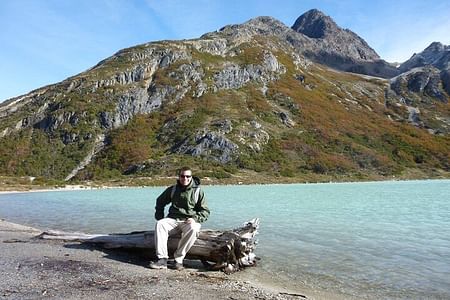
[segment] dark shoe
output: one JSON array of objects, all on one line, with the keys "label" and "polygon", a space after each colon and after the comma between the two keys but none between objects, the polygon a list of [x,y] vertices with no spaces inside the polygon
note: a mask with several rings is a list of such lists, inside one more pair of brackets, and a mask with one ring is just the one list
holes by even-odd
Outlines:
[{"label": "dark shoe", "polygon": [[149,268],[154,269],[167,269],[167,259],[165,258],[160,258],[162,259],[157,259],[159,260],[155,262],[151,262],[149,265]]},{"label": "dark shoe", "polygon": [[175,262],[171,265],[171,269],[177,270],[179,271],[184,269],[184,267],[182,263]]}]

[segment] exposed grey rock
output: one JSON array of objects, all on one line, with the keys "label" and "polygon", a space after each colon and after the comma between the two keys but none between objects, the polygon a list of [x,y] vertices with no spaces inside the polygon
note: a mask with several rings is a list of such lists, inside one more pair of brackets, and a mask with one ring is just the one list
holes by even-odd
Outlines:
[{"label": "exposed grey rock", "polygon": [[200,62],[198,61],[193,61],[192,63],[188,64],[182,64],[177,70],[177,72],[173,72],[169,74],[172,77],[182,82],[182,84],[187,85],[190,81],[197,82],[201,82],[203,77],[204,77],[204,72]]},{"label": "exposed grey rock", "polygon": [[424,93],[427,95],[431,96],[433,98],[438,99],[443,102],[448,102],[447,97],[443,91],[440,85],[441,83],[440,75],[435,75],[431,77],[430,77],[428,82],[424,89]]},{"label": "exposed grey rock", "polygon": [[145,89],[135,88],[137,89],[132,89],[119,96],[119,97],[115,113],[112,116],[110,113],[106,112],[101,113],[100,118],[100,122],[104,128],[109,129],[121,127],[137,114],[147,114],[159,108],[166,94],[166,90],[162,89],[155,89],[150,97],[149,94]]},{"label": "exposed grey rock", "polygon": [[193,92],[192,95],[197,98],[202,96],[206,92],[208,87],[203,81],[204,76],[204,71],[199,61],[194,61],[189,64],[182,64],[176,71],[169,73],[169,77],[176,80],[177,84],[175,86],[178,92],[173,98],[175,101],[179,100],[190,90],[196,88]]},{"label": "exposed grey rock", "polygon": [[199,98],[200,97],[207,91],[208,87],[204,82],[200,82],[197,84],[197,88],[193,93],[193,97]]},{"label": "exposed grey rock", "polygon": [[53,132],[60,128],[63,124],[68,123],[74,126],[79,122],[79,118],[75,112],[68,111],[60,112],[51,112],[56,110],[52,108],[47,116],[43,117],[44,116],[38,116],[35,118],[32,116],[23,120],[22,121],[22,127],[27,127],[32,126],[35,128],[41,129],[47,132]]},{"label": "exposed grey rock", "polygon": [[[157,63],[153,62],[154,63],[147,65],[149,66],[138,65],[134,67],[130,70],[119,72],[115,74],[110,78],[100,80],[94,83],[93,91],[101,87],[113,86],[117,84],[126,85],[142,81],[147,77],[147,78],[151,77],[156,69],[155,64]],[[77,88],[83,87],[84,85],[78,82]]]},{"label": "exposed grey rock", "polygon": [[315,9],[313,9],[303,14],[297,19],[292,27],[294,31],[301,33],[313,39],[319,39],[324,45],[323,49],[326,51],[334,50],[342,55],[359,60],[376,60],[380,58],[376,52],[361,38],[350,30],[340,28],[330,17]]},{"label": "exposed grey rock", "polygon": [[116,74],[115,78],[117,83],[122,84],[122,85],[129,84],[134,82],[138,82],[144,79],[144,74],[145,76],[146,71],[145,67],[141,66],[138,65],[130,71],[126,72],[123,72]]},{"label": "exposed grey rock", "polygon": [[105,129],[112,129],[113,127],[114,120],[113,119],[110,112],[104,111],[99,114],[99,122],[102,128]]},{"label": "exposed grey rock", "polygon": [[51,109],[46,99],[42,99],[42,95],[48,90],[48,86],[40,89],[33,91],[26,95],[18,97],[12,98],[0,104],[0,127],[2,127],[1,119],[20,112],[21,108],[30,109],[29,106],[34,104],[35,106],[39,103],[41,103],[38,109],[34,108],[29,112],[27,113],[25,117],[19,120],[11,127],[3,127],[0,133],[0,138],[6,137],[12,133],[27,128],[34,126],[36,123],[40,122],[45,118],[47,114],[47,110]]},{"label": "exposed grey rock", "polygon": [[274,36],[281,35],[285,33],[291,29],[281,22],[271,17],[258,17],[250,20],[242,24],[237,25],[228,25],[215,32],[208,33],[203,35],[200,39],[224,39],[236,45],[246,42],[250,40],[256,35]]},{"label": "exposed grey rock", "polygon": [[[396,121],[406,120],[415,126],[433,130],[427,130],[432,134],[442,134],[448,132],[448,116],[444,113],[437,111],[430,118],[429,111],[431,105],[436,101],[447,103],[449,97],[445,90],[445,78],[443,81],[443,75],[444,71],[440,71],[434,67],[429,65],[424,67],[419,67],[412,69],[393,78],[390,83],[390,89],[394,92],[396,96],[392,97],[389,91],[386,97],[388,106],[392,107],[399,112],[406,111],[407,113],[402,116],[398,115],[394,117]],[[421,116],[421,110],[424,115],[428,110],[428,115]],[[397,102],[390,99],[399,99]],[[406,109],[398,110],[399,107]]]},{"label": "exposed grey rock", "polygon": [[119,96],[116,109],[114,113],[106,111],[99,113],[99,122],[102,128],[108,130],[121,127],[129,121],[134,116],[139,113],[148,113],[154,110],[162,104],[158,99],[154,100],[150,100],[147,92],[143,89],[133,89]]},{"label": "exposed grey rock", "polygon": [[407,81],[405,77],[403,76],[399,76],[395,78],[393,78],[390,82],[390,89],[396,93],[397,95],[401,95],[403,88],[407,86]]},{"label": "exposed grey rock", "polygon": [[441,72],[440,76],[444,91],[445,90],[448,96],[449,94],[450,96],[450,69],[446,69]]},{"label": "exposed grey rock", "polygon": [[391,80],[390,88],[398,95],[406,96],[408,92],[416,93],[419,96],[428,96],[442,102],[448,102],[448,95],[446,95],[445,86],[445,71],[441,72],[437,69],[430,66],[425,67],[415,68],[396,77]]},{"label": "exposed grey rock", "polygon": [[235,64],[228,64],[224,69],[224,70],[214,75],[214,81],[216,89],[234,89],[239,88],[251,80],[261,80],[261,72],[259,68],[252,66],[243,69],[239,66]]},{"label": "exposed grey rock", "polygon": [[[228,47],[237,46],[245,42],[249,42],[256,36],[272,36],[278,39],[277,47],[282,47],[287,51],[292,48],[299,55],[340,70],[387,78],[393,77],[400,74],[396,67],[380,59],[377,53],[361,38],[350,30],[341,28],[329,17],[317,10],[311,10],[299,17],[291,29],[272,17],[259,17],[239,25],[228,25],[218,31],[203,35],[201,39],[227,41]],[[231,54],[224,49],[219,55]]]},{"label": "exposed grey rock", "polygon": [[416,72],[411,75],[407,83],[407,87],[410,91],[415,92],[423,92],[423,91],[425,87],[428,83],[430,79],[430,73],[426,72]]},{"label": "exposed grey rock", "polygon": [[395,67],[381,59],[375,51],[360,37],[348,29],[342,29],[328,16],[317,10],[314,9],[307,12],[298,18],[292,27],[294,33],[289,32],[284,38],[290,43],[301,53],[312,60],[339,70],[387,78],[395,76],[399,73]]},{"label": "exposed grey rock", "polygon": [[173,152],[178,153],[182,153],[191,155],[197,157],[207,157],[211,159],[215,160],[223,164],[227,163],[233,160],[233,157],[239,147],[234,143],[225,137],[223,134],[210,131],[208,132],[199,132],[194,138],[193,145],[190,141],[189,138],[185,139],[182,144],[172,150]]},{"label": "exposed grey rock", "polygon": [[233,128],[231,120],[227,119],[223,119],[225,120],[218,120],[213,122],[212,125],[212,126],[216,128],[217,131],[221,134],[227,134],[231,132],[232,132]]},{"label": "exposed grey rock", "polygon": [[[119,52],[113,56],[101,62],[90,70],[100,70],[104,67],[105,63],[120,59],[125,60],[135,61],[139,59],[140,63],[134,63],[129,69],[115,73],[110,78],[101,79],[95,82],[92,88],[92,92],[101,87],[115,86],[116,84],[127,85],[139,82],[146,80],[150,80],[158,68],[167,68],[172,64],[180,60],[190,60],[191,58],[185,50],[175,50],[171,48],[151,48],[147,50],[148,51],[135,53],[128,49]],[[72,85],[78,88],[85,87],[85,83],[76,82],[70,85]]]},{"label": "exposed grey rock", "polygon": [[211,54],[213,55],[217,55],[224,56],[229,50],[228,44],[227,40],[222,38],[206,39],[206,36],[205,38],[197,40],[187,41],[188,44],[192,44],[198,51]]},{"label": "exposed grey rock", "polygon": [[262,125],[258,121],[253,120],[253,121],[246,123],[239,128],[239,132],[237,136],[239,142],[245,145],[255,152],[261,152],[270,139],[270,135],[264,130]]},{"label": "exposed grey rock", "polygon": [[35,101],[40,98],[40,96],[46,92],[47,92],[48,88],[49,87],[44,87],[31,92],[25,95],[24,95],[17,97],[12,98],[0,103],[0,118],[6,117],[6,116],[15,112],[24,106]]},{"label": "exposed grey rock", "polygon": [[423,51],[419,53],[415,53],[410,59],[403,63],[399,67],[400,72],[406,72],[414,68],[426,66],[430,65],[440,70],[444,70],[450,68],[450,45],[444,45],[439,42],[433,42]]},{"label": "exposed grey rock", "polygon": [[293,127],[295,124],[288,115],[287,113],[283,112],[279,112],[278,115],[281,121],[285,126],[289,127]]},{"label": "exposed grey rock", "polygon": [[73,132],[64,132],[61,137],[62,141],[65,145],[76,142],[80,141],[79,140],[79,135]]},{"label": "exposed grey rock", "polygon": [[[152,83],[147,90],[143,88],[135,88],[129,89],[122,94],[118,96],[117,106],[114,114],[107,112],[102,112],[99,116],[99,120],[102,127],[106,129],[111,129],[121,127],[137,114],[149,114],[157,109],[166,101],[178,101],[184,97],[187,92],[191,89],[193,85],[197,84],[197,90],[194,94],[199,97],[206,91],[207,87],[203,84],[202,79],[204,75],[200,64],[197,60],[189,64],[183,64],[176,69],[178,70],[168,73],[169,77],[174,80],[177,84],[169,85],[157,85]],[[166,55],[160,57],[160,67],[166,67],[176,59],[184,58],[187,56],[179,54],[174,56],[174,52],[168,51]],[[136,77],[125,75],[123,81],[118,81],[119,84],[127,84],[128,79],[132,80],[137,79],[142,80],[143,73],[140,71],[136,73]]]},{"label": "exposed grey rock", "polygon": [[11,128],[8,127],[3,129],[0,133],[0,138],[7,136],[12,133],[26,128],[35,126],[35,124],[42,122],[43,119],[46,118],[45,113],[41,112],[42,113],[38,113],[31,115],[28,116],[23,119],[20,120]]},{"label": "exposed grey rock", "polygon": [[419,109],[414,107],[409,106],[407,107],[409,115],[408,117],[408,121],[413,124],[417,126],[424,125],[420,123],[422,122],[421,121],[419,115],[420,115],[420,111]]},{"label": "exposed grey rock", "polygon": [[79,90],[82,86],[84,81],[83,78],[73,78],[75,79],[71,80],[66,89],[67,94],[68,93],[74,90]]},{"label": "exposed grey rock", "polygon": [[214,74],[214,79],[215,89],[234,89],[239,88],[251,81],[257,82],[264,85],[267,83],[278,79],[280,74],[286,73],[285,67],[279,63],[275,56],[270,52],[268,51],[264,53],[264,60],[262,65],[249,65],[242,67],[236,64],[232,63],[227,64],[221,72]]}]

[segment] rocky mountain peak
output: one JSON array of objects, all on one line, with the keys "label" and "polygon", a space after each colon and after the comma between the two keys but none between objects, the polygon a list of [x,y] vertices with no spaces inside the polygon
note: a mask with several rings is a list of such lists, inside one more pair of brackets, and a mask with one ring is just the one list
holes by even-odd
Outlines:
[{"label": "rocky mountain peak", "polygon": [[222,27],[219,31],[207,33],[201,36],[201,39],[225,38],[237,41],[244,39],[248,39],[256,35],[282,35],[291,29],[280,21],[272,17],[266,16],[262,16],[251,19],[243,24],[237,24],[229,25]]},{"label": "rocky mountain peak", "polygon": [[446,48],[449,48],[450,50],[450,46],[446,47],[446,46],[439,42],[432,42],[423,52],[435,52],[445,51]]},{"label": "rocky mountain peak", "polygon": [[278,20],[272,17],[266,16],[262,16],[260,17],[254,18],[244,23],[242,27],[253,30],[257,34],[268,35],[266,34],[273,35],[280,35],[291,29],[285,25],[285,24]]},{"label": "rocky mountain peak", "polygon": [[341,29],[338,26],[331,17],[327,16],[320,11],[316,9],[312,9],[302,15],[297,19],[292,27],[294,31],[301,33],[311,38],[324,38],[329,35]]},{"label": "rocky mountain peak", "polygon": [[322,12],[316,9],[312,9],[300,16],[291,28],[295,31],[304,35],[312,39],[316,42],[320,44],[320,48],[325,50],[334,52],[341,56],[359,61],[372,61],[381,59],[378,55],[363,39],[353,32],[347,29],[343,29],[337,25],[331,17],[327,16]]},{"label": "rocky mountain peak", "polygon": [[273,17],[264,16],[255,18],[241,24],[228,25],[217,31],[204,34],[201,39],[228,41],[228,45],[233,47],[252,40],[256,36],[265,37],[272,36],[277,37],[278,42],[289,47],[293,47],[297,53],[311,60],[339,70],[387,78],[398,75],[397,68],[380,59],[378,55],[361,37],[349,30],[340,28],[331,17],[316,9],[312,9],[299,17],[293,26],[289,27]]},{"label": "rocky mountain peak", "polygon": [[441,70],[449,69],[450,65],[450,45],[445,45],[439,42],[433,42],[426,48],[422,52],[413,54],[411,58],[405,62],[401,64],[399,68],[401,72],[406,72],[414,68],[419,67],[430,65],[435,67]]}]

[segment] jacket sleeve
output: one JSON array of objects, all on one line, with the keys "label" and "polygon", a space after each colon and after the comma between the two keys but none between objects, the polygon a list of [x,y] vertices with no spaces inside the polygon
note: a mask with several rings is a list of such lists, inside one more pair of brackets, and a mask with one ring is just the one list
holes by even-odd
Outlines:
[{"label": "jacket sleeve", "polygon": [[156,201],[155,212],[155,219],[158,220],[164,218],[164,210],[165,206],[171,202],[171,191],[172,187],[173,186],[169,187],[158,197]]},{"label": "jacket sleeve", "polygon": [[203,190],[200,190],[199,197],[198,201],[195,207],[196,214],[194,218],[197,222],[201,223],[205,222],[208,218],[210,214],[210,211],[208,207],[206,198],[204,193]]}]

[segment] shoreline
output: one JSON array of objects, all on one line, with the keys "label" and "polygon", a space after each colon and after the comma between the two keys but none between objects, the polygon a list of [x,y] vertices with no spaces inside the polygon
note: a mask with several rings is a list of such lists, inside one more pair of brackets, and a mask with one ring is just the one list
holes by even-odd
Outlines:
[{"label": "shoreline", "polygon": [[0,296],[7,298],[39,298],[43,297],[76,299],[85,298],[109,299],[121,297],[128,298],[162,299],[183,297],[187,299],[207,299],[213,297],[217,299],[315,299],[298,292],[285,289],[281,290],[269,283],[251,283],[252,273],[245,270],[229,275],[216,271],[207,271],[198,267],[199,263],[189,263],[186,269],[181,271],[169,270],[152,270],[146,267],[150,259],[122,250],[106,250],[80,243],[38,239],[34,238],[43,232],[39,229],[10,222],[0,218],[0,265],[2,269],[0,276]]},{"label": "shoreline", "polygon": [[7,194],[29,193],[48,192],[57,192],[62,191],[60,192],[69,191],[94,190],[113,189],[136,188],[138,187],[130,186],[100,186],[76,185],[67,185],[63,187],[47,188],[40,188],[38,187],[33,189],[25,190],[0,190],[0,195]]},{"label": "shoreline", "polygon": [[[0,195],[26,193],[49,192],[81,191],[114,189],[140,188],[159,187],[163,187],[167,186],[166,184],[156,185],[87,185],[77,184],[75,185],[68,185],[50,188],[44,186],[22,187],[25,189],[20,189],[2,190],[0,185]],[[427,179],[403,179],[379,180],[357,181],[340,181],[318,182],[284,182],[262,183],[250,183],[222,184],[218,183],[208,184],[201,184],[204,186],[210,186],[221,185],[219,186],[234,185],[250,186],[259,185],[287,185],[294,184],[309,185],[332,184],[365,184],[369,183],[392,182],[404,182],[427,181],[431,181],[450,180],[449,178],[431,178]],[[176,180],[174,177],[173,182]]]}]

